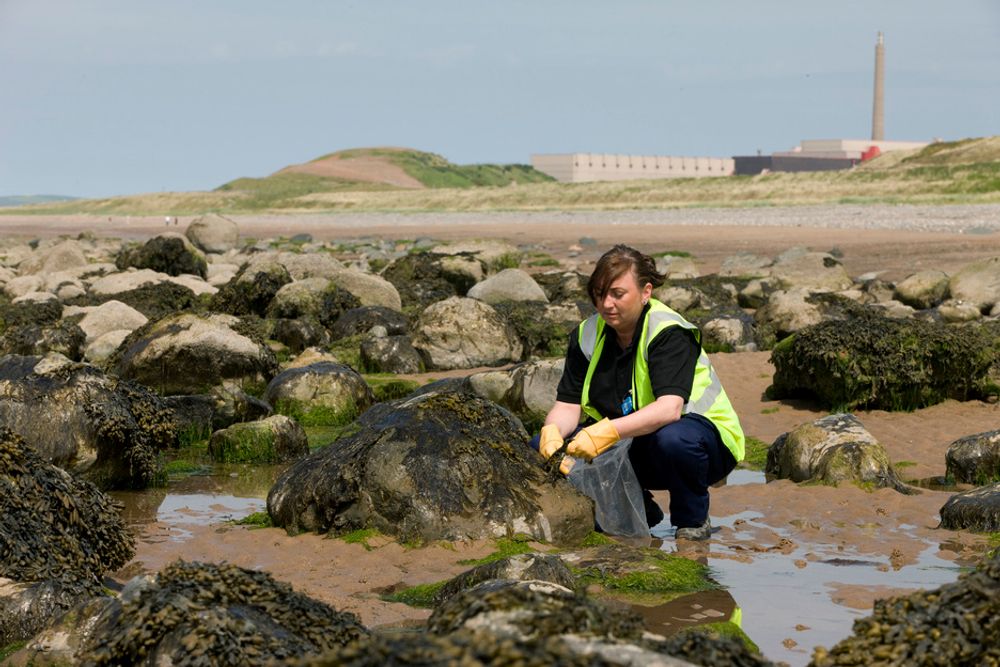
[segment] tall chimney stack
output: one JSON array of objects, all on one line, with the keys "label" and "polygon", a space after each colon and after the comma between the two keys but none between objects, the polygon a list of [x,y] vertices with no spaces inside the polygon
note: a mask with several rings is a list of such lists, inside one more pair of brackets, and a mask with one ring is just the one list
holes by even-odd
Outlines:
[{"label": "tall chimney stack", "polygon": [[884,42],[883,33],[879,31],[875,51],[874,93],[872,125],[872,140],[877,141],[884,140]]}]

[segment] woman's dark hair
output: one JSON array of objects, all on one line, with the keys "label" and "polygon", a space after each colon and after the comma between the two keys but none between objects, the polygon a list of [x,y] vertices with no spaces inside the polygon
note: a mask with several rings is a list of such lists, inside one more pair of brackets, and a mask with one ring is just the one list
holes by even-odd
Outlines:
[{"label": "woman's dark hair", "polygon": [[604,298],[613,282],[630,270],[634,270],[640,289],[648,283],[652,284],[654,288],[663,284],[665,276],[657,271],[654,259],[624,244],[618,244],[602,255],[598,261],[588,283],[587,289],[592,302],[596,305]]}]

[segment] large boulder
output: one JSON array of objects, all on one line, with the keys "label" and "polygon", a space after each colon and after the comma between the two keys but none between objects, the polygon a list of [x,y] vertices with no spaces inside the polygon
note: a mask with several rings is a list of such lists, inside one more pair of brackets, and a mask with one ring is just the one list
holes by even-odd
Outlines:
[{"label": "large boulder", "polygon": [[556,390],[563,371],[564,359],[554,359],[522,363],[510,369],[486,371],[470,375],[466,381],[471,391],[480,396],[501,405],[514,413],[526,427],[533,431],[541,425],[556,399]]},{"label": "large boulder", "polygon": [[890,319],[865,310],[846,320],[824,322],[802,330],[777,344],[770,357],[776,371],[768,393],[774,398],[813,397],[832,409],[869,408],[891,410],[911,410],[935,404],[949,398],[964,400],[986,396],[990,390],[988,372],[997,357],[992,338],[981,326],[952,327],[932,321]]},{"label": "large boulder", "polygon": [[869,433],[855,416],[850,414],[833,414],[803,425],[779,436],[769,448],[767,454],[766,473],[780,479],[789,479],[795,482],[817,482],[835,485],[843,481],[907,491],[890,464],[885,448]]},{"label": "large boulder", "polygon": [[387,335],[394,336],[405,335],[409,333],[409,320],[403,313],[383,306],[363,306],[347,310],[331,325],[330,330],[333,337],[338,339],[366,333],[376,326],[380,326],[385,328]]},{"label": "large boulder", "polygon": [[656,267],[657,271],[665,275],[668,280],[697,278],[701,275],[700,271],[692,258],[687,256],[673,255],[668,254],[656,258]]},{"label": "large boulder", "polygon": [[83,473],[100,486],[107,488],[143,488],[153,481],[158,469],[158,453],[176,442],[173,415],[160,398],[144,387],[108,376],[91,365],[74,363],[60,355],[51,355],[44,358],[8,355],[0,358],[0,421],[20,436],[46,460],[65,468]]},{"label": "large boulder", "polygon": [[31,637],[55,616],[65,611],[80,597],[101,595],[104,575],[125,565],[134,553],[133,540],[112,499],[92,485],[43,460],[35,450],[10,430],[3,428],[0,432],[0,646]]},{"label": "large boulder", "polygon": [[213,310],[239,316],[252,314],[264,317],[272,300],[283,286],[292,282],[292,278],[284,266],[276,262],[259,262],[246,265],[212,297],[211,306]]},{"label": "large boulder", "polygon": [[988,533],[1000,532],[1000,482],[995,482],[991,484],[953,495],[940,510],[941,522],[940,527],[952,530],[969,530]]},{"label": "large boulder", "polygon": [[197,248],[206,253],[224,253],[237,247],[239,240],[239,228],[235,222],[218,214],[211,213],[197,218],[190,223],[185,231],[186,236]]},{"label": "large boulder", "polygon": [[474,299],[462,297],[451,297],[425,308],[415,327],[413,345],[422,355],[428,368],[435,369],[471,368],[484,365],[495,366],[520,358],[523,350],[522,345],[507,322],[489,305]]},{"label": "large boulder", "polygon": [[285,284],[276,292],[267,309],[268,317],[292,319],[308,318],[320,323],[326,327],[331,327],[343,313],[359,307],[361,302],[353,293],[338,286],[327,278],[308,278]]},{"label": "large boulder", "polygon": [[291,416],[306,424],[343,424],[351,421],[370,406],[375,401],[371,389],[360,375],[350,367],[330,362],[317,362],[309,365],[283,370],[270,381],[264,393],[264,399],[280,413]]},{"label": "large boulder", "polygon": [[893,294],[898,301],[917,309],[927,309],[938,305],[947,297],[949,281],[948,275],[941,271],[928,269],[911,275],[896,285]]},{"label": "large boulder", "polygon": [[258,384],[269,381],[278,368],[275,357],[265,343],[244,327],[239,318],[219,313],[203,315],[191,313],[179,313],[149,324],[137,330],[123,343],[110,363],[122,377],[135,380],[153,388],[161,394],[183,394],[208,393],[215,387],[227,381],[239,384]]},{"label": "large boulder", "polygon": [[758,326],[772,332],[775,339],[780,340],[786,338],[792,334],[817,324],[823,321],[823,314],[819,305],[808,300],[811,293],[804,289],[777,290],[768,297],[766,302],[757,309],[754,315],[754,319]]},{"label": "large boulder", "polygon": [[976,569],[960,574],[957,581],[932,590],[923,590],[903,596],[876,600],[871,615],[854,621],[852,634],[829,650],[819,647],[815,650],[810,667],[859,667],[878,664],[893,665],[961,665],[966,666],[996,664],[1000,656],[1000,551],[996,551]]},{"label": "large boulder", "polygon": [[87,266],[88,260],[80,243],[76,240],[68,239],[60,242],[53,246],[44,248],[40,247],[33,255],[20,263],[18,268],[21,275],[38,274],[49,274]]},{"label": "large boulder", "polygon": [[422,358],[413,346],[409,336],[401,335],[392,336],[386,335],[368,335],[362,341],[360,347],[360,357],[363,370],[372,373],[412,374],[423,372],[424,368]]},{"label": "large boulder", "polygon": [[799,288],[814,291],[834,292],[850,288],[853,283],[840,261],[828,253],[810,252],[797,248],[793,248],[780,255],[771,267],[771,276],[779,284],[787,289]]},{"label": "large boulder", "polygon": [[536,452],[525,445],[528,435],[512,415],[495,404],[471,395],[431,392],[392,403],[380,404],[361,417],[358,432],[295,463],[276,481],[268,496],[267,507],[274,524],[290,531],[322,531],[345,532],[371,527],[403,539],[452,540],[526,533],[537,539],[559,543],[578,543],[593,529],[593,503],[577,492],[561,475],[547,475]]},{"label": "large boulder", "polygon": [[98,306],[88,307],[68,307],[64,309],[64,317],[68,317],[78,314],[83,314],[78,324],[86,336],[86,344],[91,343],[99,337],[112,331],[126,330],[130,332],[140,327],[148,322],[148,318],[137,310],[117,300],[109,300]]},{"label": "large boulder", "polygon": [[984,313],[988,313],[995,303],[1000,302],[1000,256],[975,262],[964,267],[951,276],[949,283],[949,292],[952,298],[972,304]]},{"label": "large boulder", "polygon": [[492,304],[508,301],[518,301],[547,302],[547,298],[544,292],[528,273],[519,269],[512,268],[502,270],[471,287],[465,295]]},{"label": "large boulder", "polygon": [[309,448],[307,436],[303,428],[295,420],[283,415],[274,415],[258,421],[238,423],[213,433],[208,444],[208,454],[214,461],[226,463],[282,463],[296,459],[308,453]]},{"label": "large boulder", "polygon": [[336,611],[326,604],[294,591],[287,583],[275,581],[269,573],[241,568],[234,565],[176,561],[153,577],[140,577],[129,582],[121,594],[94,619],[87,641],[74,660],[80,664],[95,665],[137,664],[154,665],[192,664],[215,665],[252,665],[282,662],[286,659],[314,656],[363,637],[368,633],[353,613]]},{"label": "large boulder", "polygon": [[332,282],[342,289],[356,295],[362,306],[381,306],[395,310],[402,310],[402,301],[399,293],[394,284],[382,277],[369,273],[347,268],[336,271],[331,277]]},{"label": "large boulder", "polygon": [[190,274],[202,278],[206,278],[207,262],[204,253],[194,246],[184,235],[174,232],[165,232],[148,240],[145,244],[135,247],[124,246],[115,261],[116,266],[122,270],[131,267],[165,273],[171,276],[178,276],[182,274]]},{"label": "large boulder", "polygon": [[755,331],[752,318],[744,313],[738,312],[733,314],[712,316],[699,323],[702,334],[702,346],[708,352],[756,351],[757,346],[755,340]]},{"label": "large boulder", "polygon": [[1000,480],[1000,429],[967,436],[951,442],[946,453],[946,476],[960,483],[984,484]]}]

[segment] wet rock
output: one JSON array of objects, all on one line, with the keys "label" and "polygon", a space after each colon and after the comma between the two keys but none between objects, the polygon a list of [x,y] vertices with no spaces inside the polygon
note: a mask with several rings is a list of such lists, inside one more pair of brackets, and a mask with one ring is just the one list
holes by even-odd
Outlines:
[{"label": "wet rock", "polygon": [[134,247],[124,246],[116,258],[115,264],[121,270],[131,267],[165,273],[171,276],[177,276],[188,273],[205,279],[207,268],[207,262],[204,254],[199,250],[184,236],[175,232],[166,232],[150,239],[140,246]]},{"label": "wet rock", "polygon": [[411,374],[424,372],[422,357],[413,346],[410,336],[368,336],[362,342],[360,347],[361,365],[366,372],[379,373]]},{"label": "wet rock", "polygon": [[465,381],[472,392],[506,408],[515,414],[529,430],[533,431],[540,427],[546,415],[555,403],[557,387],[563,371],[564,359],[554,359],[523,363],[507,370],[486,371],[470,375]]},{"label": "wet rock", "polygon": [[[566,271],[560,270],[533,274],[533,278],[544,291],[550,302],[580,302],[590,305],[590,299],[586,292],[587,276],[574,271]],[[586,313],[584,318],[590,314]]]},{"label": "wet rock", "polygon": [[131,330],[122,329],[110,331],[98,337],[85,347],[83,354],[83,359],[90,363],[102,367],[115,352],[124,340],[131,334]]},{"label": "wet rock", "polygon": [[277,370],[277,363],[272,352],[254,332],[247,329],[241,320],[230,315],[179,313],[149,324],[132,333],[109,362],[121,377],[138,381],[164,394],[187,394],[210,393],[213,388],[228,381],[244,384],[257,384],[268,381]]},{"label": "wet rock", "polygon": [[446,583],[435,596],[435,602],[439,604],[484,582],[492,580],[523,581],[539,581],[552,583],[572,592],[578,587],[573,574],[563,561],[557,556],[538,553],[528,553],[513,556],[481,565],[460,574]]},{"label": "wet rock", "polygon": [[208,452],[213,461],[227,463],[281,463],[293,460],[307,454],[309,450],[308,440],[304,429],[295,421],[283,415],[274,415],[258,421],[239,423],[213,433],[208,443]]},{"label": "wet rock", "polygon": [[753,321],[750,316],[742,313],[731,316],[710,317],[699,324],[702,334],[702,346],[708,352],[755,351],[757,347],[755,343]]},{"label": "wet rock", "polygon": [[323,603],[296,592],[287,584],[276,581],[268,573],[245,569],[232,565],[178,561],[168,566],[153,578],[131,580],[119,598],[99,615],[77,661],[86,665],[148,664],[235,665],[264,664],[279,660],[315,655],[364,637],[367,633],[354,614],[338,611]]},{"label": "wet rock", "polygon": [[431,369],[451,369],[498,365],[521,358],[523,348],[509,324],[489,305],[474,299],[459,297],[452,297],[433,304],[424,310],[416,324],[413,345],[423,356],[426,366]]},{"label": "wet rock", "polygon": [[987,374],[996,357],[991,338],[981,327],[950,327],[937,322],[885,318],[866,309],[843,321],[828,321],[806,328],[775,346],[771,356],[775,369],[773,383],[767,392],[772,398],[813,397],[832,409],[869,408],[891,410],[910,410],[935,404],[949,398],[960,400],[983,397],[989,393]]},{"label": "wet rock", "polygon": [[810,667],[881,665],[944,665],[965,666],[998,664],[1000,658],[1000,551],[984,562],[974,571],[961,574],[957,582],[943,585],[939,588],[888,599],[876,600],[871,615],[854,622],[852,634],[829,650],[816,648]]},{"label": "wet rock", "polygon": [[296,353],[310,347],[327,345],[331,338],[327,329],[314,319],[304,317],[293,319],[278,319],[273,322],[271,330],[270,337],[286,346],[291,352]]},{"label": "wet rock", "polygon": [[[692,663],[612,638],[581,637],[571,634],[515,642],[496,637],[490,633],[462,630],[445,636],[423,635],[373,635],[326,654],[322,658],[298,663],[312,667],[338,666],[347,664],[353,667],[381,667],[385,665],[420,665],[426,667],[448,667],[454,665],[467,665],[471,667],[506,664],[519,665],[557,665],[569,667],[693,667]],[[716,663],[721,667],[741,663]]]},{"label": "wet rock", "polygon": [[780,255],[771,267],[771,276],[776,283],[787,289],[801,289],[832,292],[849,288],[853,282],[838,259],[828,253],[803,251],[799,249],[792,249]]},{"label": "wet rock", "polygon": [[962,483],[984,484],[1000,480],[1000,429],[962,437],[949,445],[946,455],[946,476]]},{"label": "wet rock", "polygon": [[855,416],[850,414],[833,414],[795,428],[779,436],[768,450],[765,472],[777,478],[801,482],[811,481],[835,485],[843,481],[880,487],[889,487],[904,492],[908,492],[891,465],[884,447],[869,433]]},{"label": "wet rock", "polygon": [[544,292],[528,273],[519,269],[509,268],[501,271],[491,276],[471,287],[466,294],[469,298],[474,298],[494,305],[501,302],[546,302],[547,298]]},{"label": "wet rock", "polygon": [[[465,279],[459,280],[442,266],[442,255],[429,253],[416,253],[395,259],[380,274],[395,287],[401,299],[410,308],[424,308],[436,302],[456,296],[463,296],[471,286]],[[396,310],[402,310],[400,305]]]},{"label": "wet rock", "polygon": [[265,390],[264,399],[280,413],[293,416],[303,423],[343,424],[351,421],[374,402],[374,397],[370,388],[361,376],[351,367],[329,362],[320,362],[305,366],[283,370],[272,379]]},{"label": "wet rock", "polygon": [[74,477],[57,466],[47,463],[19,436],[4,427],[0,432],[0,578],[11,580],[0,585],[0,646],[28,638],[54,617],[82,597],[102,594],[102,579],[105,574],[123,566],[133,555],[133,541],[112,500],[90,483]]},{"label": "wet rock", "polygon": [[941,520],[941,528],[956,530],[970,530],[978,532],[1000,532],[1000,481],[995,483],[953,495],[940,510]]},{"label": "wet rock", "polygon": [[185,235],[197,248],[206,253],[224,253],[237,247],[239,240],[239,228],[235,222],[221,215],[211,213],[199,217],[192,221],[185,230]]},{"label": "wet rock", "polygon": [[157,320],[167,315],[193,307],[197,299],[191,288],[169,281],[162,282],[148,282],[137,286],[121,285],[128,288],[120,291],[110,283],[106,285],[107,291],[95,292],[92,286],[90,294],[67,301],[67,307],[83,307],[98,306],[113,300],[124,304],[134,309],[150,320]]},{"label": "wet rock", "polygon": [[38,274],[49,274],[88,265],[88,260],[80,243],[75,240],[67,239],[45,248],[41,247],[17,266],[21,275]]},{"label": "wet rock", "polygon": [[[73,605],[67,612],[63,605],[52,621],[44,625],[39,633],[32,636],[23,649],[12,654],[4,664],[21,666],[29,664],[33,667],[71,665],[76,663],[75,657],[88,637],[95,620],[112,602],[112,598],[103,596],[86,599]],[[45,586],[49,584],[35,584],[28,587]]]},{"label": "wet rock", "polygon": [[457,292],[461,295],[467,294],[468,290],[486,278],[486,268],[482,261],[468,255],[444,256],[440,261],[443,277],[450,283],[455,286]]},{"label": "wet rock", "polygon": [[358,297],[325,278],[310,278],[286,284],[278,290],[268,308],[268,316],[274,318],[311,318],[327,327],[332,326],[344,312],[361,306]]},{"label": "wet rock", "polygon": [[82,359],[86,336],[77,324],[65,320],[49,325],[40,325],[26,324],[7,328],[0,339],[0,354],[42,356],[52,353],[59,354],[75,361]]},{"label": "wet rock", "polygon": [[548,479],[535,452],[524,445],[529,436],[511,414],[484,399],[461,394],[431,392],[396,402],[379,404],[359,419],[360,431],[293,464],[276,482],[269,493],[267,508],[275,524],[291,531],[347,532],[369,526],[404,539],[461,539],[524,533],[543,540],[561,543],[579,543],[593,527],[593,512],[590,500],[577,493],[564,478]]},{"label": "wet rock", "polygon": [[822,311],[818,305],[807,300],[810,294],[806,289],[794,289],[786,291],[781,290],[773,292],[764,304],[757,309],[754,318],[758,326],[771,330],[776,340],[782,340],[794,333],[815,325],[823,321]]},{"label": "wet rock", "polygon": [[507,301],[492,305],[494,309],[507,322],[519,341],[522,349],[519,359],[533,359],[565,356],[569,335],[585,317],[577,306],[570,304],[546,304],[541,302]]},{"label": "wet rock", "polygon": [[731,637],[719,636],[713,633],[706,633],[693,630],[675,635],[663,641],[653,643],[658,651],[703,667],[776,667],[775,663],[750,650],[743,641]]},{"label": "wet rock", "polygon": [[1000,256],[969,264],[958,271],[949,280],[949,292],[952,298],[971,304],[982,312],[989,312],[993,305],[1000,302]]},{"label": "wet rock", "polygon": [[428,632],[437,635],[446,635],[463,629],[489,633],[499,640],[503,638],[526,641],[563,634],[612,637],[622,640],[636,641],[642,638],[644,629],[641,617],[635,611],[611,608],[569,588],[547,581],[514,581],[493,579],[451,596],[436,608],[427,623]]},{"label": "wet rock", "polygon": [[144,488],[157,474],[157,453],[176,442],[172,415],[161,399],[142,386],[107,376],[93,366],[75,363],[58,354],[43,358],[10,355],[0,358],[0,421],[20,436],[45,459],[59,466],[81,472],[103,488]]},{"label": "wet rock", "polygon": [[234,278],[220,288],[218,293],[214,295],[210,303],[210,309],[239,316],[254,314],[262,317],[266,315],[269,305],[279,290],[285,285],[292,282],[292,278],[284,266],[276,262],[261,262],[249,264],[241,269]]},{"label": "wet rock", "polygon": [[946,297],[948,290],[949,278],[944,272],[936,270],[924,270],[909,276],[895,286],[894,297],[901,302],[916,309],[927,309],[939,305]]},{"label": "wet rock", "polygon": [[330,327],[331,333],[335,339],[344,338],[365,333],[377,326],[383,326],[389,336],[405,335],[409,333],[409,320],[403,313],[383,306],[362,306],[344,311]]}]

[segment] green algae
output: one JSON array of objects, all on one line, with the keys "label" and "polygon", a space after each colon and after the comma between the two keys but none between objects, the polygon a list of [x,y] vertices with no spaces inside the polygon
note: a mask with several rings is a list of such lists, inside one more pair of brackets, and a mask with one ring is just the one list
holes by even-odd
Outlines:
[{"label": "green algae", "polygon": [[745,439],[745,457],[741,467],[753,470],[763,471],[766,467],[769,444],[755,437],[747,436]]},{"label": "green algae", "polygon": [[233,521],[234,525],[246,526],[252,529],[256,529],[272,527],[273,524],[269,514],[265,511],[258,511],[260,512],[255,512],[241,519]]},{"label": "green algae", "polygon": [[360,544],[366,551],[370,551],[375,548],[368,541],[374,538],[379,537],[383,534],[375,528],[364,528],[352,531],[337,537],[348,544]]},{"label": "green algae", "polygon": [[386,601],[402,603],[412,607],[425,608],[433,608],[437,602],[436,598],[441,589],[448,583],[448,579],[442,581],[424,584],[419,584],[394,592],[382,595],[381,599]]},{"label": "green algae", "polygon": [[496,550],[483,558],[477,559],[470,559],[459,561],[460,564],[476,566],[490,563],[504,559],[514,555],[529,553],[535,551],[528,543],[528,539],[520,539],[516,538],[500,538],[495,541]]}]

